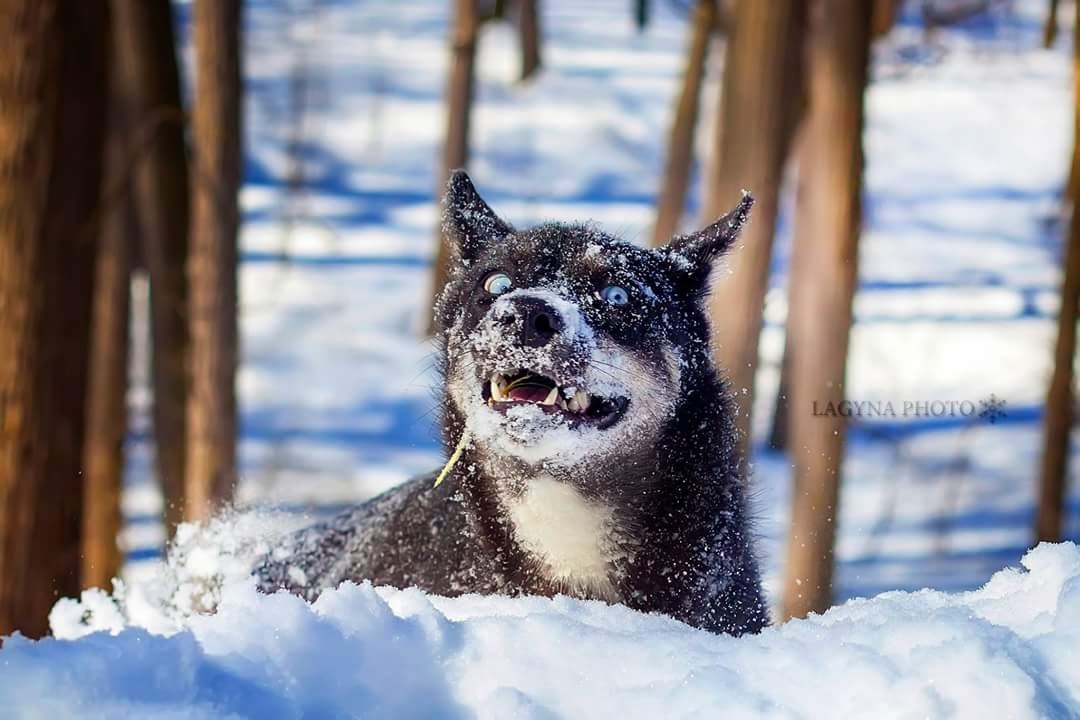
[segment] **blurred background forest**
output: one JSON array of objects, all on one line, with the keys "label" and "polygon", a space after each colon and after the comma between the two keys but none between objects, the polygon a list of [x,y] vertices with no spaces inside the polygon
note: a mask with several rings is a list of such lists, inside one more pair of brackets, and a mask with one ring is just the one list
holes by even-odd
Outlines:
[{"label": "blurred background forest", "polygon": [[759,199],[743,244],[717,272],[710,305],[717,357],[740,404],[768,590],[779,617],[802,616],[848,598],[898,588],[972,589],[1039,540],[1080,539],[1074,382],[1080,229],[1071,212],[1078,190],[1075,6],[1068,0],[308,0],[12,0],[0,9],[0,633],[43,634],[52,602],[123,575],[131,584],[149,576],[179,522],[204,520],[227,503],[320,517],[440,465],[432,341],[423,339],[443,268],[436,202],[449,169],[466,166],[490,204],[513,223],[589,219],[632,242],[654,245],[715,218],[746,187]]}]

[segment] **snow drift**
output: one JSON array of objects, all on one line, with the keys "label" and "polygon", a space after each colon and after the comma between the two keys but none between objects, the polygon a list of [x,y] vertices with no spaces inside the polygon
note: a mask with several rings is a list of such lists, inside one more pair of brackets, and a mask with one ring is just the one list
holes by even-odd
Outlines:
[{"label": "snow drift", "polygon": [[112,629],[69,640],[8,638],[0,654],[0,704],[6,717],[262,717],[621,717],[1074,717],[1080,715],[1080,547],[1068,544],[1039,546],[1023,558],[1024,569],[1001,570],[981,589],[970,593],[895,592],[849,602],[822,615],[772,628],[760,635],[736,639],[695,630],[664,617],[643,615],[621,607],[566,599],[475,597],[445,599],[418,592],[345,584],[310,604],[288,594],[258,595],[248,581],[224,583],[214,614],[188,616],[171,635],[132,626],[108,596],[91,592],[80,605],[62,604],[53,617],[54,627],[76,633],[69,623],[77,616]]}]

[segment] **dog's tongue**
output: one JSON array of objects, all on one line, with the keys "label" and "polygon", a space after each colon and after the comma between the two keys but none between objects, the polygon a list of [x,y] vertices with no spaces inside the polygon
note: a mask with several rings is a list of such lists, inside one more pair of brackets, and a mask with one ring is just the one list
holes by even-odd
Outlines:
[{"label": "dog's tongue", "polygon": [[507,394],[511,400],[525,402],[542,403],[546,398],[550,392],[550,388],[546,388],[538,385],[524,385],[510,388]]}]

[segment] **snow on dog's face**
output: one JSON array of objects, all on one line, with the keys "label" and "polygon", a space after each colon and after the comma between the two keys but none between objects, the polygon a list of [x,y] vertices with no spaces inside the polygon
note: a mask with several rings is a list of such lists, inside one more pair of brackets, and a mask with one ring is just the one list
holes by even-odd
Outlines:
[{"label": "snow on dog's face", "polygon": [[699,303],[713,258],[732,244],[753,202],[747,195],[734,212],[700,233],[677,239],[664,249],[650,250],[632,246],[585,225],[549,224],[518,232],[498,218],[478,194],[464,172],[452,176],[445,204],[445,232],[454,247],[450,278],[436,310],[446,354],[445,389],[451,409],[457,412],[467,432],[486,458],[508,458],[553,470],[600,461],[633,446],[649,446],[677,410],[684,387],[684,375],[708,360],[708,331]]}]

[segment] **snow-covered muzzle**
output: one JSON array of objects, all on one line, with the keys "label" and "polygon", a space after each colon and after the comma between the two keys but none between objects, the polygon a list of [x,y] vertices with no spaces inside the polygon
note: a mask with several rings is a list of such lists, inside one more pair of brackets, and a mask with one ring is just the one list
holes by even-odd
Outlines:
[{"label": "snow-covered muzzle", "polygon": [[481,448],[529,462],[569,467],[586,459],[596,459],[616,451],[632,440],[653,434],[674,411],[679,391],[679,363],[673,350],[663,349],[659,358],[624,348],[590,325],[568,288],[519,288],[498,298],[470,333],[459,326],[450,336],[447,384],[450,398],[464,418],[466,431]]}]

